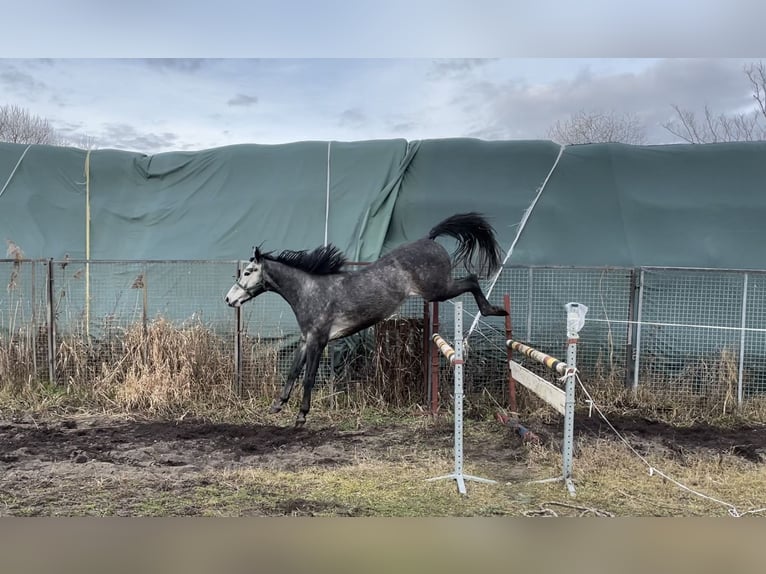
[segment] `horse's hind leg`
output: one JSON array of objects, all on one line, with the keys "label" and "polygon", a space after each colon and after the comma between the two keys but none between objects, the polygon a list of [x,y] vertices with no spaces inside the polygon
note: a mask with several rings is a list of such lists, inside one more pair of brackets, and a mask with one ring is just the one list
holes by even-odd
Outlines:
[{"label": "horse's hind leg", "polygon": [[463,278],[457,279],[451,279],[445,288],[431,294],[424,294],[424,298],[430,301],[446,301],[464,293],[470,292],[473,296],[482,315],[487,316],[507,316],[506,310],[502,307],[491,305],[486,298],[481,289],[476,275],[471,274]]},{"label": "horse's hind leg", "polygon": [[315,381],[323,350],[327,344],[326,340],[320,341],[308,339],[306,349],[306,367],[303,384],[304,388],[301,406],[295,422],[295,427],[300,427],[305,424],[307,415],[310,410],[311,404],[311,396]]},{"label": "horse's hind leg", "polygon": [[275,413],[280,412],[289,399],[294,385],[303,368],[306,361],[306,344],[302,338],[295,352],[288,377],[284,384],[279,398],[275,400],[270,409],[270,413]]}]

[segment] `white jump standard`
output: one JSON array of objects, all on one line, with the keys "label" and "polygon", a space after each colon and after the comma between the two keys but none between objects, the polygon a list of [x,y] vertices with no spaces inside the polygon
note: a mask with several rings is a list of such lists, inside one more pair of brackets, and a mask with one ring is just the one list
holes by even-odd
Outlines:
[{"label": "white jump standard", "polygon": [[484,483],[497,483],[493,480],[464,474],[463,469],[463,335],[463,313],[462,302],[457,301],[455,305],[454,312],[455,333],[454,342],[454,349],[437,333],[433,333],[432,340],[442,354],[450,363],[453,369],[454,383],[454,472],[450,474],[432,478],[426,480],[433,481],[447,479],[456,479],[459,494],[466,494],[465,480]]},{"label": "white jump standard", "polygon": [[572,477],[575,393],[577,344],[579,331],[584,324],[584,317],[588,310],[586,306],[578,303],[568,303],[565,307],[567,311],[567,361],[563,362],[549,355],[516,341],[510,340],[506,341],[507,346],[544,365],[561,376],[565,383],[565,391],[533,373],[514,361],[508,361],[513,378],[533,392],[564,416],[564,438],[562,450],[562,476],[535,482],[564,481],[571,496],[575,496],[575,489]]}]

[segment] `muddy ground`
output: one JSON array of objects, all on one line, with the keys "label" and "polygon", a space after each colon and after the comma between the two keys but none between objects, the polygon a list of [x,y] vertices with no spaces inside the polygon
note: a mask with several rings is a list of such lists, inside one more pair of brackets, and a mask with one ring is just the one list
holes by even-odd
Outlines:
[{"label": "muddy ground", "polygon": [[[27,415],[0,421],[0,515],[144,515],[148,514],[199,515],[210,509],[189,494],[208,488],[214,497],[216,483],[229,472],[251,469],[289,473],[309,469],[334,469],[358,464],[360,460],[392,460],[416,459],[424,453],[437,452],[449,456],[453,444],[451,424],[365,424],[354,431],[313,420],[303,429],[274,425],[217,423],[196,420],[161,421],[109,416],[38,418]],[[766,426],[744,426],[733,430],[705,426],[678,428],[640,418],[612,419],[639,452],[662,451],[671,457],[682,457],[689,453],[732,454],[756,463],[762,463],[766,454]],[[494,477],[504,482],[528,480],[527,447],[514,432],[494,421],[483,421],[484,432],[466,435],[466,455],[477,467],[491,469]],[[242,504],[238,512],[247,515],[313,514],[317,511],[339,515],[370,514],[359,508],[322,508],[298,496],[264,492]],[[595,418],[582,418],[576,422],[577,442],[614,437],[613,432]],[[527,424],[544,442],[554,444],[561,439],[560,423],[537,423]]]}]

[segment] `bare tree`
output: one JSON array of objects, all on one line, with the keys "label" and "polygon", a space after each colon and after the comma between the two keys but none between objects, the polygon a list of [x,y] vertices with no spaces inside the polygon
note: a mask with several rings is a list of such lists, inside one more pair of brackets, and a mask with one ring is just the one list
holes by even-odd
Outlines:
[{"label": "bare tree", "polygon": [[567,145],[593,143],[622,143],[639,145],[645,143],[646,139],[645,130],[641,121],[633,114],[618,114],[614,111],[606,112],[588,112],[581,110],[565,121],[557,121],[549,130],[549,137],[558,143]]},{"label": "bare tree", "polygon": [[61,140],[61,145],[70,146],[86,150],[95,150],[100,148],[97,138],[86,133],[82,134],[79,134],[73,137],[66,137]]},{"label": "bare tree", "polygon": [[40,144],[58,145],[61,141],[59,136],[48,120],[39,116],[32,114],[22,107],[11,105],[2,105],[0,109],[0,141],[15,143]]},{"label": "bare tree", "polygon": [[766,140],[766,67],[762,61],[745,66],[744,71],[750,83],[756,106],[751,112],[735,113],[715,113],[708,106],[704,107],[702,117],[698,117],[694,112],[674,104],[673,108],[677,117],[662,125],[667,131],[686,142],[695,144],[740,141],[747,141]]}]

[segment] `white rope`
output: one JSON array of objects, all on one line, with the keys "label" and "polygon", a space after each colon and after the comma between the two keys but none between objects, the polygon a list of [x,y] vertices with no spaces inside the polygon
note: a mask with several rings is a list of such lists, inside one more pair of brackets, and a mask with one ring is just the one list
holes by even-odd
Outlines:
[{"label": "white rope", "polygon": [[[468,311],[464,309],[463,314],[467,315],[487,327],[491,330],[504,336],[504,332],[499,330],[491,324],[483,320],[482,320],[480,312],[475,314]],[[484,339],[498,350],[505,352],[506,347],[498,344],[481,331],[477,331]],[[465,354],[469,351],[469,343],[466,336],[464,337],[463,342]],[[447,301],[455,307],[455,301],[451,300]]]},{"label": "white rope", "polygon": [[740,517],[745,515],[758,513],[766,511],[766,508],[748,511],[744,512],[740,512],[735,505],[721,500],[697,491],[681,483],[655,467],[630,444],[621,434],[608,419],[589,393],[579,376],[576,373],[576,379],[587,398],[590,407],[595,408],[599,415],[620,440],[648,467],[649,476],[659,475],[680,488],[696,496],[721,505],[727,507],[729,515],[733,517]]},{"label": "white rope", "polygon": [[[741,512],[735,505],[694,490],[671,477],[655,467],[630,444],[608,419],[602,410],[592,397],[579,377],[579,372],[576,368],[568,367],[564,375],[557,380],[564,381],[568,377],[573,375],[587,398],[585,402],[589,405],[591,411],[595,408],[599,415],[620,440],[646,465],[650,476],[659,475],[680,488],[694,495],[726,507],[729,515],[736,518],[751,514],[758,514],[766,512],[766,507]],[[474,314],[464,310],[464,313],[475,318],[478,323],[482,323],[494,330],[498,331],[494,326],[482,320],[480,314]],[[478,331],[488,342],[499,350],[504,350],[482,332]],[[454,307],[454,302],[450,301]]]},{"label": "white rope", "polygon": [[760,332],[766,332],[766,328],[731,327],[727,326],[710,325],[690,324],[679,323],[659,322],[638,321],[624,320],[602,319],[586,319],[587,322],[600,322],[625,324],[659,326],[707,329],[728,330],[737,331]]},{"label": "white rope", "polygon": [[566,367],[564,375],[559,378],[558,377],[558,381],[563,382],[573,375],[578,377],[579,380],[579,372],[577,368],[569,366]]},{"label": "white rope", "polygon": [[324,240],[324,246],[328,246],[328,232],[329,220],[330,198],[330,181],[331,149],[331,141],[328,141],[327,152],[326,186],[326,202],[325,217]]},{"label": "white rope", "polygon": [[[521,236],[532,212],[536,206],[547,184],[555,170],[561,158],[566,146],[561,144],[560,149],[555,161],[543,182],[539,188],[535,197],[524,213],[520,222],[514,239],[503,260],[500,268],[495,275],[491,282],[485,295],[488,299],[504,268]],[[466,341],[474,330],[479,320],[475,318],[465,337]]]},{"label": "white rope", "polygon": [[6,190],[9,184],[16,172],[26,154],[31,147],[31,144],[26,147],[24,151],[21,155],[15,166],[11,172],[8,178],[0,191],[0,198]]}]

